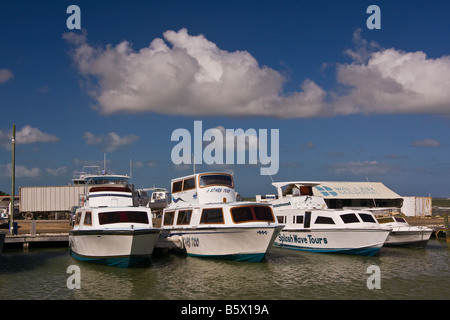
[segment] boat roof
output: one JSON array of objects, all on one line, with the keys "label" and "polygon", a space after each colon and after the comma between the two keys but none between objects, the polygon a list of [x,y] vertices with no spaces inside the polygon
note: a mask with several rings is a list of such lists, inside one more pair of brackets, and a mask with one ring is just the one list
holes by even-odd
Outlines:
[{"label": "boat roof", "polygon": [[203,173],[198,173],[187,175],[188,176],[178,177],[170,180],[173,182],[173,181],[177,181],[189,178],[196,177],[202,175],[214,175],[212,174],[221,175],[226,175],[233,176],[233,174],[228,172],[201,172]]},{"label": "boat roof", "polygon": [[320,185],[313,187],[313,194],[328,199],[398,199],[403,198],[380,182],[353,182],[331,181],[322,181]]},{"label": "boat roof", "polygon": [[293,185],[300,186],[316,186],[321,184],[321,182],[313,181],[291,181],[287,182],[274,182],[271,184],[277,188],[280,188],[285,186],[295,184]]},{"label": "boat roof", "polygon": [[287,182],[273,182],[272,185],[279,189],[285,186],[289,186],[294,185],[298,187],[303,186],[307,186],[312,187],[313,195],[322,197],[325,199],[396,199],[403,198],[380,182],[357,182],[335,181],[289,181]]}]

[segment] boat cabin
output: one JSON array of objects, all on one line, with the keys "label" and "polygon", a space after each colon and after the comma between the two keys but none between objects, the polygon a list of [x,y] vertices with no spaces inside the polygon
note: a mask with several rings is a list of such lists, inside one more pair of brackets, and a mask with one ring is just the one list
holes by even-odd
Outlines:
[{"label": "boat cabin", "polygon": [[233,178],[231,174],[221,173],[203,173],[199,174],[195,174],[184,177],[171,180],[172,201],[169,207],[177,207],[192,206],[211,203],[227,203],[236,201],[236,196],[234,186]]},{"label": "boat cabin", "polygon": [[275,219],[270,205],[247,203],[245,202],[239,205],[234,204],[232,205],[216,205],[212,204],[201,206],[203,207],[171,209],[167,208],[164,212],[162,226],[165,227],[179,228],[197,226],[212,227],[220,225],[228,225],[252,222],[257,222],[274,223]]}]

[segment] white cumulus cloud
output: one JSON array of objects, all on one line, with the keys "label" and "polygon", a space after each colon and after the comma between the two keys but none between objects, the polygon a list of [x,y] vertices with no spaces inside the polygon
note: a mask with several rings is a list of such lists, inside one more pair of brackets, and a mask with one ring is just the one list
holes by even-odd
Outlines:
[{"label": "white cumulus cloud", "polygon": [[300,91],[288,96],[282,96],[282,88],[285,78],[277,71],[259,64],[251,54],[245,51],[229,52],[221,49],[202,35],[190,36],[185,28],[177,31],[166,31],[163,35],[165,39],[155,38],[148,47],[141,49],[137,52],[133,50],[130,43],[125,41],[115,46],[93,47],[87,43],[85,34],[66,33],[63,37],[74,46],[72,56],[78,67],[79,72],[85,77],[89,92],[96,101],[98,110],[105,114],[121,111],[132,112],[148,111],[166,114],[189,115],[213,115],[242,116],[255,115],[288,117],[292,116],[309,117],[323,112],[323,99],[326,93],[314,83],[308,80],[303,83]]},{"label": "white cumulus cloud", "polygon": [[83,136],[87,145],[97,145],[101,147],[103,151],[108,152],[112,152],[123,146],[129,145],[133,143],[139,139],[139,137],[135,135],[129,134],[131,135],[126,135],[122,137],[118,135],[118,134],[114,132],[110,132],[106,135],[101,135],[97,136],[89,132],[84,132]]},{"label": "white cumulus cloud", "polygon": [[369,175],[375,176],[387,174],[393,170],[393,167],[390,165],[385,163],[381,163],[377,161],[352,161],[346,162],[337,163],[330,165],[327,169],[331,172],[338,175],[342,175],[365,176]]},{"label": "white cumulus cloud", "polygon": [[14,77],[11,71],[7,69],[0,69],[0,84],[6,82]]},{"label": "white cumulus cloud", "polygon": [[[32,168],[28,168],[22,165],[15,165],[15,177],[18,178],[36,178],[40,176],[41,174],[41,169],[40,169],[36,167]],[[11,169],[12,171],[11,163],[7,163],[9,164],[0,164],[0,177],[11,177]]]},{"label": "white cumulus cloud", "polygon": [[408,52],[392,48],[386,49],[380,49],[376,43],[369,43],[360,37],[361,30],[357,30],[354,34],[354,39],[357,49],[345,51],[354,61],[350,64],[339,64],[337,68],[337,79],[339,83],[349,88],[348,94],[336,96],[333,103],[336,114],[354,114],[358,113],[371,114],[385,114],[404,113],[408,114],[421,113],[450,114],[450,61],[449,55],[434,59],[430,58],[422,51]]},{"label": "white cumulus cloud", "polygon": [[412,142],[412,146],[417,147],[432,147],[432,148],[441,146],[441,143],[438,141],[434,139],[424,139],[422,140],[417,140]]},{"label": "white cumulus cloud", "polygon": [[163,38],[155,38],[148,46],[136,51],[127,40],[118,44],[94,47],[88,43],[86,34],[65,33],[62,37],[72,45],[72,56],[80,74],[84,77],[87,90],[96,102],[96,107],[103,115],[123,111],[132,113],[143,112],[153,112],[172,115],[267,116],[282,118],[301,118],[355,114],[431,113],[438,114],[450,114],[450,55],[430,59],[423,51],[407,52],[393,48],[384,49],[375,42],[368,42],[361,37],[361,29],[354,32],[355,49],[347,49],[344,53],[352,59],[351,63],[336,64],[336,82],[343,91],[335,92],[325,90],[312,80],[305,78],[298,90],[288,94],[283,92],[283,85],[287,80],[280,72],[262,65],[247,51],[230,52],[222,49],[203,35],[190,35],[185,28],[178,31],[169,30],[163,33]]},{"label": "white cumulus cloud", "polygon": [[[29,125],[23,126],[23,128],[16,132],[16,143],[19,144],[44,143],[50,143],[59,141],[59,138],[57,136],[42,132],[40,129],[33,127]],[[6,149],[11,149],[12,130],[3,130],[5,131],[0,130],[0,145]]]}]

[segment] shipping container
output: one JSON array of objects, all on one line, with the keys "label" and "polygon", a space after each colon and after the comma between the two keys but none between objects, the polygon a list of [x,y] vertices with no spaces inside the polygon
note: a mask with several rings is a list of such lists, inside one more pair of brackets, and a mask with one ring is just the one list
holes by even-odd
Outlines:
[{"label": "shipping container", "polygon": [[20,199],[20,204],[19,208],[21,213],[24,218],[35,218],[39,216],[46,218],[51,214],[54,214],[56,219],[60,213],[67,217],[72,208],[78,206],[79,204],[80,195],[84,194],[85,190],[84,185],[79,186],[65,186],[43,187],[19,187]]},{"label": "shipping container", "polygon": [[416,197],[412,196],[410,197],[404,197],[403,204],[401,211],[405,216],[418,217],[424,217],[432,215],[432,197]]}]

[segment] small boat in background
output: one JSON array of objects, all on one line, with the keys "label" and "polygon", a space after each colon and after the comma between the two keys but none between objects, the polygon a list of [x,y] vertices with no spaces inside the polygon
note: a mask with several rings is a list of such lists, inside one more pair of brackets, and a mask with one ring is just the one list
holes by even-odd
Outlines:
[{"label": "small boat in background", "polygon": [[151,258],[155,245],[161,230],[153,227],[151,209],[133,205],[133,188],[128,182],[129,177],[121,175],[104,175],[87,175],[82,183],[85,185],[85,194],[81,196],[81,206],[76,210],[74,226],[69,235],[69,242],[71,253],[74,257],[80,260],[121,267],[129,267],[147,261]]},{"label": "small boat in background", "polygon": [[386,240],[385,245],[388,246],[397,246],[420,247],[425,247],[427,244],[434,230],[430,228],[423,226],[414,226],[410,225],[405,219],[401,217],[390,216],[388,217],[377,217],[378,222],[383,225],[390,227],[392,230]]},{"label": "small boat in background", "polygon": [[163,215],[161,236],[164,241],[170,241],[189,256],[217,258],[241,261],[259,262],[265,257],[283,226],[276,222],[271,205],[252,202],[236,202],[236,194],[232,175],[225,173],[200,173],[171,180],[172,194],[172,202],[164,211]]},{"label": "small boat in background", "polygon": [[151,191],[151,195],[149,196],[149,200],[147,204],[148,207],[152,209],[163,209],[168,206],[170,198],[169,194],[168,194],[167,190],[168,189],[155,187],[155,188],[146,189],[146,190]]}]

